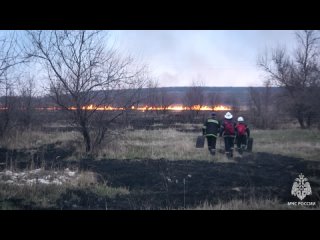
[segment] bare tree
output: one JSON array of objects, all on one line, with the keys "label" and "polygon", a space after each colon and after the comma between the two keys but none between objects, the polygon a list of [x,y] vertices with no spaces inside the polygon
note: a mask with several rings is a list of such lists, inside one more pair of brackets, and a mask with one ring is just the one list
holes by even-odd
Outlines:
[{"label": "bare tree", "polygon": [[146,99],[145,101],[148,106],[157,107],[159,104],[159,84],[157,80],[149,80],[147,84],[147,92]]},{"label": "bare tree", "polygon": [[2,80],[1,85],[2,95],[0,103],[1,103],[0,116],[0,136],[1,138],[5,136],[14,125],[14,117],[16,109],[16,99],[14,95],[13,85],[10,80],[8,80],[5,76]]},{"label": "bare tree", "polygon": [[18,108],[19,116],[19,120],[21,129],[25,129],[29,127],[31,125],[34,112],[34,101],[36,93],[35,88],[35,82],[33,77],[30,77],[20,81],[19,82],[20,87],[18,87],[19,95],[18,99],[19,101]]},{"label": "bare tree", "polygon": [[18,49],[16,36],[13,31],[9,33],[4,35],[0,40],[0,83],[4,81],[4,80],[8,80],[8,74],[11,69],[17,65],[25,61],[22,59],[21,53]]},{"label": "bare tree", "polygon": [[76,125],[82,134],[85,145],[86,152],[91,152],[94,145],[101,143],[110,124],[124,112],[122,111],[98,111],[105,106],[116,106],[124,108],[130,107],[136,99],[137,92],[144,84],[144,67],[134,67],[134,62],[132,58],[121,58],[118,52],[112,49],[107,49],[106,34],[102,31],[82,31],[28,31],[28,35],[33,47],[33,51],[28,54],[39,60],[44,66],[47,71],[47,75],[50,82],[50,91],[56,103],[69,114],[72,123]]},{"label": "bare tree", "polygon": [[265,129],[266,128],[276,128],[276,110],[278,109],[276,103],[277,103],[275,94],[272,93],[270,83],[266,81],[264,89],[253,88],[253,87],[249,88],[249,109],[250,117],[251,121],[256,127]]},{"label": "bare tree", "polygon": [[235,116],[239,114],[240,110],[240,106],[239,99],[238,100],[235,96],[231,96],[231,102],[232,110]]},{"label": "bare tree", "polygon": [[159,91],[159,98],[158,96],[160,107],[163,109],[162,112],[163,113],[165,114],[167,111],[170,105],[174,104],[175,100],[174,96],[171,94],[167,92],[169,91],[165,88],[161,88]]},{"label": "bare tree", "polygon": [[207,100],[208,104],[212,107],[217,106],[221,104],[221,98],[220,94],[215,92],[210,92],[212,93],[208,93],[207,96]]},{"label": "bare tree", "polygon": [[258,127],[261,127],[260,121],[261,123],[262,108],[261,97],[259,91],[251,87],[249,89],[249,94],[248,103],[250,116],[252,123]]},{"label": "bare tree", "polygon": [[298,121],[301,127],[301,128],[310,127],[318,111],[315,107],[316,96],[319,91],[320,80],[319,55],[319,51],[318,47],[319,41],[319,32],[308,30],[295,32],[298,46],[292,57],[284,48],[279,48],[274,50],[270,60],[267,54],[259,59],[258,62],[259,66],[267,73],[268,79],[276,86],[284,87],[286,91],[284,95],[288,104],[288,110]]},{"label": "bare tree", "polygon": [[9,128],[13,126],[12,122],[15,103],[14,95],[15,93],[15,82],[16,78],[14,77],[15,67],[21,63],[23,63],[25,60],[21,54],[18,47],[16,35],[14,31],[10,31],[2,35],[2,38],[0,38],[0,99],[1,97],[0,103],[1,107],[0,114],[0,137],[2,137],[8,132]]},{"label": "bare tree", "polygon": [[194,80],[191,85],[191,86],[186,93],[184,97],[184,104],[191,110],[195,110],[196,114],[197,116],[199,112],[201,107],[204,105],[205,101],[204,89],[203,88],[204,84],[201,80],[199,81]]}]

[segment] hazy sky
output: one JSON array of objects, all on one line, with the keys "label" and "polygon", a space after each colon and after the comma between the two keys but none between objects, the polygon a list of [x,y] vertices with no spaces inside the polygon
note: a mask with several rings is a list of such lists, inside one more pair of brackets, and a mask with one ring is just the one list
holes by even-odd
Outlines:
[{"label": "hazy sky", "polygon": [[265,51],[265,49],[275,47],[280,44],[287,46],[289,50],[294,47],[295,38],[294,31],[266,30],[252,31],[254,30],[228,30],[224,31],[220,30],[145,30],[123,30],[119,31],[111,31],[111,40],[115,41],[116,45],[136,58],[148,64],[153,76],[158,80],[161,86],[189,86],[193,79],[202,79],[207,86],[261,86],[263,81],[263,76],[261,71],[257,67],[257,56]]}]

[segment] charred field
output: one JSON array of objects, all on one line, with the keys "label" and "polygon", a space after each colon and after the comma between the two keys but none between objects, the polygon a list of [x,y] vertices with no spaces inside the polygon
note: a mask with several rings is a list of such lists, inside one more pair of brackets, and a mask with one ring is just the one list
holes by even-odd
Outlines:
[{"label": "charred field", "polygon": [[[289,209],[287,203],[298,199],[291,195],[292,184],[301,172],[307,178],[312,188],[312,195],[306,197],[303,201],[314,201],[318,203],[320,196],[320,171],[318,135],[315,131],[291,129],[281,130],[253,130],[252,134],[255,140],[254,151],[241,156],[236,153],[234,159],[226,159],[223,153],[223,145],[220,138],[217,144],[219,151],[214,158],[206,149],[195,149],[195,140],[201,131],[201,123],[161,123],[145,118],[146,122],[137,121],[137,126],[129,126],[104,144],[94,155],[85,155],[81,153],[79,137],[73,128],[55,124],[46,126],[37,131],[31,130],[23,135],[19,134],[0,148],[0,209],[75,209],[82,210],[89,209],[112,210],[177,209],[222,209],[231,207],[218,207],[236,201],[242,202],[245,206],[235,206],[230,209]],[[302,144],[291,136],[300,134]],[[269,200],[272,206],[267,206],[260,203]],[[32,171],[33,178],[22,178]],[[67,179],[63,182],[58,182],[58,174],[60,178]],[[34,172],[41,172],[38,176]],[[251,206],[253,200],[255,207]]]},{"label": "charred field", "polygon": [[[246,201],[253,198],[257,200],[264,199],[277,200],[280,205],[285,204],[289,201],[294,201],[294,197],[290,195],[293,182],[300,172],[309,177],[313,192],[312,196],[307,196],[305,201],[319,201],[320,187],[318,180],[320,172],[320,164],[315,161],[306,161],[302,159],[267,153],[252,153],[241,157],[236,157],[233,161],[227,162],[201,161],[197,160],[137,159],[126,160],[110,159],[105,159],[97,161],[85,161],[81,164],[74,162],[59,160],[55,162],[55,168],[63,169],[67,168],[93,172],[99,177],[94,184],[98,185],[107,182],[108,187],[116,189],[122,188],[128,190],[129,194],[117,194],[113,196],[102,195],[94,191],[92,185],[65,188],[49,209],[74,209],[129,210],[158,209],[193,209],[207,201],[214,206],[220,202],[228,202],[234,200]],[[1,199],[2,203],[22,209],[46,209],[34,202],[19,198],[12,197],[8,199]]]},{"label": "charred field", "polygon": [[[109,178],[109,183],[116,187],[125,186],[129,188],[130,195],[121,197],[114,201],[108,204],[110,209],[176,209],[193,208],[201,204],[206,201],[216,205],[220,201],[226,202],[236,199],[244,200],[252,198],[261,199],[272,199],[276,198],[283,203],[294,200],[290,193],[293,179],[301,172],[310,177],[314,177],[319,176],[320,171],[318,163],[314,162],[305,163],[303,160],[299,159],[264,153],[256,153],[240,158],[236,158],[234,163],[217,163],[205,161],[191,160],[184,161],[153,160],[127,160],[119,162],[118,160],[104,160],[89,167],[108,180]],[[312,186],[317,190],[313,196],[309,198],[309,201],[319,201],[319,183],[311,182]]]}]

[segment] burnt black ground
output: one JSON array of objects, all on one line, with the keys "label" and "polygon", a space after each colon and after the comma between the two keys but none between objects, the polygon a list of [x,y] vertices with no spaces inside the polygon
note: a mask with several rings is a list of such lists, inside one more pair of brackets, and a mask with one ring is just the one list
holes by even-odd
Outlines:
[{"label": "burnt black ground", "polygon": [[24,149],[12,150],[4,148],[0,148],[0,170],[3,170],[5,168],[10,168],[12,167],[18,169],[37,168],[42,166],[51,167],[58,166],[63,163],[59,161],[64,159],[72,155],[74,149],[70,148],[68,149],[59,147],[60,142],[56,142],[58,143],[49,144],[36,148],[28,149]]},{"label": "burnt black ground", "polygon": [[[248,155],[241,159],[237,158],[235,163],[218,163],[206,161],[191,161],[149,160],[105,160],[94,162],[88,165],[89,168],[98,173],[113,187],[126,187],[130,190],[130,195],[119,197],[112,201],[108,202],[108,209],[176,209],[187,207],[194,207],[206,201],[212,204],[222,201],[227,201],[235,199],[265,198],[272,199],[277,198],[281,202],[295,201],[299,200],[291,195],[291,189],[295,178],[302,172],[307,178],[320,176],[320,168],[317,162],[306,161],[302,159],[293,158],[265,153],[254,153]],[[305,201],[319,201],[319,183],[310,181],[311,187],[315,190],[312,195],[305,198]]]},{"label": "burnt black ground", "polygon": [[[277,199],[282,203],[299,200],[291,195],[291,190],[294,180],[301,173],[309,179],[313,191],[311,196],[307,196],[303,201],[319,201],[320,189],[319,182],[313,182],[314,177],[320,179],[320,163],[301,159],[266,153],[247,153],[241,158],[236,158],[234,162],[221,163],[212,161],[188,160],[178,160],[174,161],[165,159],[157,160],[126,160],[108,159],[97,161],[89,159],[78,162],[70,162],[63,160],[66,156],[71,155],[72,151],[63,151],[52,144],[34,153],[40,164],[42,159],[46,159],[46,167],[80,167],[85,170],[95,171],[100,177],[100,181],[106,181],[110,187],[126,187],[131,193],[127,195],[120,195],[114,198],[104,198],[93,193],[90,188],[82,189],[70,189],[57,200],[57,209],[169,209],[193,208],[206,201],[213,205],[220,201],[225,202],[236,199],[247,200],[251,198],[262,199]],[[8,152],[0,148],[0,162],[4,163],[7,159],[14,158],[17,166],[24,169],[30,165],[30,154],[22,151]],[[32,209],[37,206],[22,206]],[[21,161],[28,158],[29,161]]]}]

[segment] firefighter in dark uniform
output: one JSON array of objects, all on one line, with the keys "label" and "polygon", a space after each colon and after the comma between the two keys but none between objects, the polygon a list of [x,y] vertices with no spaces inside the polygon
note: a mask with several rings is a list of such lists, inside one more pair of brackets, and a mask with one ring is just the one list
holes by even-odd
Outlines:
[{"label": "firefighter in dark uniform", "polygon": [[224,136],[225,147],[225,151],[226,155],[228,158],[233,157],[233,153],[235,137],[235,126],[236,124],[234,123],[232,114],[229,112],[227,112],[224,117],[224,119],[221,125],[220,130],[220,137]]},{"label": "firefighter in dark uniform", "polygon": [[208,149],[211,154],[211,155],[215,155],[216,149],[216,140],[219,133],[220,128],[220,124],[218,120],[216,118],[216,114],[214,113],[212,113],[210,118],[207,119],[203,126],[203,135],[206,136],[208,145]]}]

